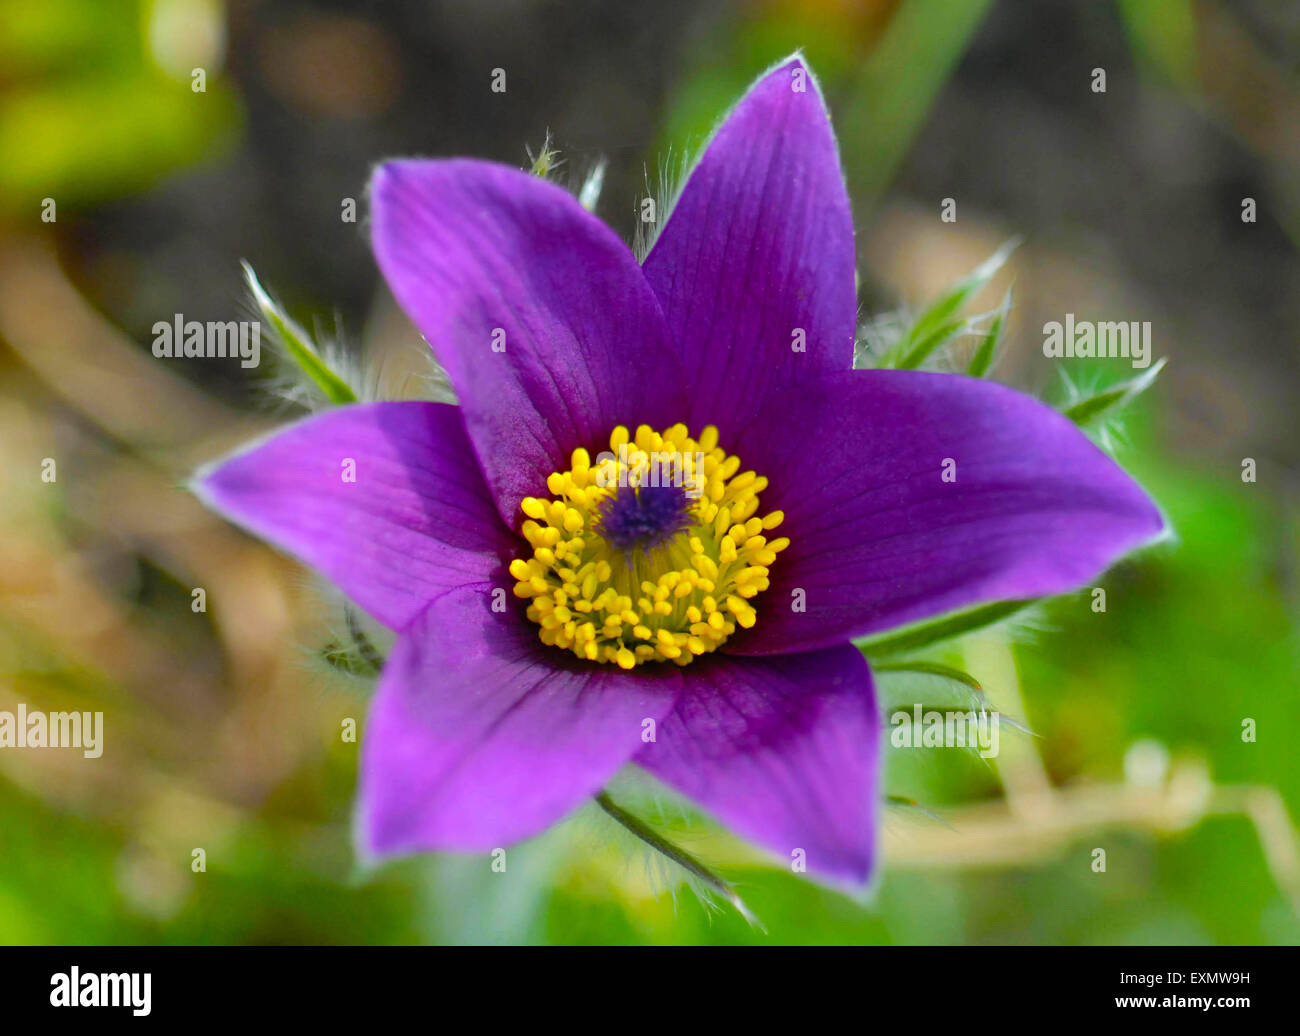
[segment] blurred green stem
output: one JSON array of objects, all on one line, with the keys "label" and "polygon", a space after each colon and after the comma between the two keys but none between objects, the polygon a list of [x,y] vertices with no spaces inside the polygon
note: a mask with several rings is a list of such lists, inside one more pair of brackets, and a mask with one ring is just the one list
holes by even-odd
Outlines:
[{"label": "blurred green stem", "polygon": [[922,0],[908,0],[899,6],[882,38],[864,64],[845,103],[838,125],[840,145],[856,199],[860,205],[870,205],[884,192],[942,89],[991,5],[991,0],[951,0],[943,5]]},{"label": "blurred green stem", "polygon": [[744,902],[729,884],[712,872],[690,853],[661,836],[643,821],[613,802],[607,793],[603,791],[595,795],[595,800],[608,815],[636,837],[686,870],[702,882],[713,892],[725,899],[753,926],[762,927]]}]

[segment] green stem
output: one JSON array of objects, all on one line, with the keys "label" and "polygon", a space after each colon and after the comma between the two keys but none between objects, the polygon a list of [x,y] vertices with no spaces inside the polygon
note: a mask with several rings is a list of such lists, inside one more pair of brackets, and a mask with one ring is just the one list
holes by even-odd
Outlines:
[{"label": "green stem", "polygon": [[607,793],[603,791],[595,795],[595,801],[608,815],[636,837],[689,872],[702,882],[712,891],[727,901],[752,925],[761,929],[761,925],[748,907],[730,885],[712,872],[690,853],[660,835],[639,818],[613,802]]}]

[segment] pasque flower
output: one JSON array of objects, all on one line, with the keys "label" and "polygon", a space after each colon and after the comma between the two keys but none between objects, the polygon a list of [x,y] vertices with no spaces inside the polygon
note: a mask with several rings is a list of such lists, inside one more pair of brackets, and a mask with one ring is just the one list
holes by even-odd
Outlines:
[{"label": "pasque flower", "polygon": [[835,141],[819,91],[798,57],[762,76],[712,136],[644,262],[558,186],[508,167],[475,160],[395,161],[379,166],[371,186],[373,248],[388,285],[445,366],[460,403],[394,402],[343,406],[299,422],[200,475],[196,489],[219,512],[319,569],[396,637],[367,722],[361,767],[359,840],[367,855],[495,848],[541,831],[591,796],[625,763],[634,762],[782,860],[801,850],[810,869],[836,882],[862,882],[872,869],[878,798],[879,722],[869,666],[851,639],[980,602],[1036,597],[1079,588],[1114,560],[1162,532],[1162,516],[1138,485],[1062,416],[1030,398],[983,380],[917,371],[851,369],[856,320],[854,232]]}]

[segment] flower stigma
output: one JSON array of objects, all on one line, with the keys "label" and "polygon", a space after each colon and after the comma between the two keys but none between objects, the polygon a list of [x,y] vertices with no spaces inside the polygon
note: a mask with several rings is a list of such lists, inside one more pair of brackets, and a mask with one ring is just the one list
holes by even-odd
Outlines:
[{"label": "flower stigma", "polygon": [[759,497],[769,481],[751,470],[738,474],[741,460],[718,447],[718,429],[709,425],[696,441],[680,422],[661,433],[641,424],[632,438],[624,425],[613,429],[609,449],[592,461],[587,449],[573,450],[570,470],[550,474],[546,485],[553,498],[525,497],[520,504],[526,519],[521,530],[533,553],[510,563],[515,595],[528,600],[527,617],[539,625],[541,642],[572,652],[577,658],[631,669],[643,662],[671,661],[680,666],[717,649],[740,627],[753,627],[758,614],[749,600],[769,586],[769,568],[790,540],[766,536],[784,521],[780,510],[758,517]]}]

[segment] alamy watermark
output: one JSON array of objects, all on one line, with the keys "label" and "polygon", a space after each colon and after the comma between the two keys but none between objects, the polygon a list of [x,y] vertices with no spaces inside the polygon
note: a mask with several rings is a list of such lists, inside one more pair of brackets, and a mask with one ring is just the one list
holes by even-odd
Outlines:
[{"label": "alamy watermark", "polygon": [[66,748],[81,749],[85,758],[99,758],[103,751],[103,712],[45,712],[38,710],[28,710],[25,704],[19,703],[16,712],[0,711],[0,748]]},{"label": "alamy watermark", "polygon": [[261,326],[259,321],[209,321],[185,320],[182,314],[175,314],[171,322],[159,320],[152,327],[153,336],[152,351],[154,356],[160,358],[238,358],[243,368],[256,368],[260,362],[260,346]]},{"label": "alamy watermark", "polygon": [[83,972],[75,965],[67,972],[58,972],[51,976],[50,1005],[56,1007],[116,1007],[131,1008],[133,1016],[142,1017],[151,1014],[151,973],[111,973]]},{"label": "alamy watermark", "polygon": [[1000,716],[998,712],[985,710],[945,711],[925,708],[917,703],[910,712],[901,708],[890,715],[890,743],[897,748],[919,748],[957,747],[977,749],[982,758],[992,758],[998,756],[1000,741]]},{"label": "alamy watermark", "polygon": [[1042,350],[1047,358],[1130,358],[1133,368],[1144,369],[1151,364],[1151,321],[1136,322],[1106,321],[1100,322],[1076,321],[1073,313],[1067,313],[1064,322],[1050,321],[1043,325],[1044,342]]},{"label": "alamy watermark", "polygon": [[[702,451],[694,454],[694,465],[687,465],[683,454],[671,451],[635,451],[636,457],[626,444],[619,446],[617,454],[606,450],[596,457],[595,483],[602,488],[676,487],[685,488],[687,497],[697,499],[702,493],[705,483],[704,467],[705,455]],[[618,475],[614,477],[605,464],[618,461]]]}]

